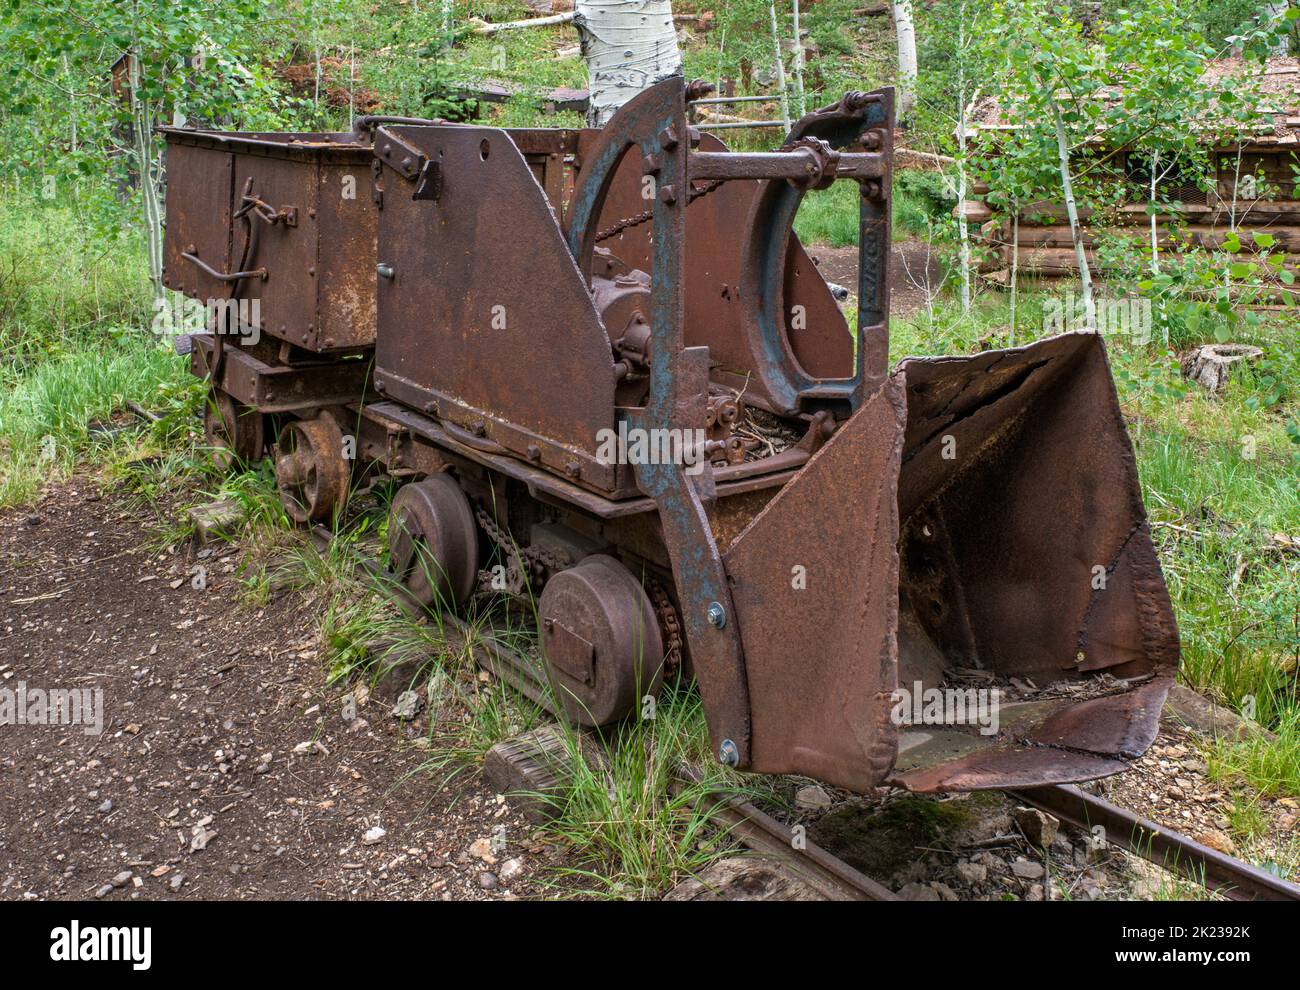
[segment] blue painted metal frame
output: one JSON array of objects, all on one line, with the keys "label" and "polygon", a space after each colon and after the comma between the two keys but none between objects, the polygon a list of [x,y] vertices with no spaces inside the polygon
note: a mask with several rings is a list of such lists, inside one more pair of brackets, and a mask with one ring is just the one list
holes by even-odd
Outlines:
[{"label": "blue painted metal frame", "polygon": [[869,93],[849,93],[839,102],[800,119],[783,145],[787,147],[804,137],[818,137],[838,149],[860,144],[868,134],[874,137],[870,150],[881,153],[886,168],[882,179],[863,183],[860,201],[860,217],[857,342],[854,375],[841,379],[816,378],[805,373],[790,348],[784,318],[785,267],[791,228],[805,191],[784,180],[770,180],[757,198],[749,218],[743,258],[740,297],[756,373],[779,411],[790,416],[823,405],[843,405],[840,415],[857,409],[884,381],[888,373],[888,261],[891,237],[889,200],[894,90],[885,89]]}]

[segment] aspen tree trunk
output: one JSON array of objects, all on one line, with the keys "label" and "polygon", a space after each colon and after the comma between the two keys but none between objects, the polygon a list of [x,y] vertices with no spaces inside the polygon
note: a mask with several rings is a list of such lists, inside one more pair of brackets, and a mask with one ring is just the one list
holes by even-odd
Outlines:
[{"label": "aspen tree trunk", "polygon": [[154,116],[152,108],[141,92],[141,68],[137,51],[128,54],[128,81],[135,149],[145,224],[148,272],[155,301],[165,297],[162,281],[162,216],[157,164],[155,159]]},{"label": "aspen tree trunk", "polygon": [[1016,328],[1017,291],[1018,287],[1017,282],[1019,258],[1019,214],[1018,203],[1013,203],[1012,230],[1012,248],[1010,282],[1010,338],[1009,343],[1014,347]]},{"label": "aspen tree trunk", "polygon": [[785,131],[788,135],[791,128],[791,120],[789,102],[779,36],[778,24],[775,7],[775,0],[769,0],[768,6],[770,18],[770,24],[774,49],[774,70],[779,91],[782,116]]},{"label": "aspen tree trunk", "polygon": [[959,181],[958,201],[961,214],[959,230],[960,242],[961,301],[963,314],[968,314],[971,306],[971,253],[968,221],[965,214],[965,205],[968,192],[967,169],[967,125],[964,69],[965,27],[964,14],[966,5],[962,3],[959,13],[958,65],[958,172]]},{"label": "aspen tree trunk", "polygon": [[800,13],[799,0],[793,0],[793,32],[795,87],[796,91],[798,116],[802,117],[806,112],[806,106],[803,69],[804,65],[804,52],[800,34]]},{"label": "aspen tree trunk", "polygon": [[1159,151],[1155,149],[1152,153],[1150,172],[1149,205],[1151,209],[1150,222],[1151,270],[1153,274],[1159,274],[1158,247],[1158,229],[1157,216],[1155,209],[1157,190],[1157,171],[1159,164]]},{"label": "aspen tree trunk", "polygon": [[910,114],[915,96],[915,85],[918,69],[915,31],[911,0],[898,0],[890,4],[895,27],[898,58],[898,90],[897,117],[900,122],[906,119]]},{"label": "aspen tree trunk", "polygon": [[587,116],[588,126],[603,126],[618,108],[642,91],[682,70],[682,62],[673,20],[670,0],[577,0],[573,21],[579,33],[582,53],[589,75],[590,103]]},{"label": "aspen tree trunk", "polygon": [[1096,333],[1096,314],[1091,274],[1082,237],[1072,182],[1069,160],[1069,149],[1062,115],[1059,107],[1053,99],[1052,110],[1057,138],[1059,167],[1068,218],[1081,281],[1081,291],[1085,313],[1085,329]]}]

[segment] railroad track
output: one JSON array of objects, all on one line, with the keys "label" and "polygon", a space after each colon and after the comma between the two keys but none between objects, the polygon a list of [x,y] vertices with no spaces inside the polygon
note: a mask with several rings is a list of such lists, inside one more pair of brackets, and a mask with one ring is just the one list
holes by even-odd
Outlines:
[{"label": "railroad track", "polygon": [[[1300,886],[1205,845],[1072,785],[1052,785],[1005,792],[1011,797],[1092,834],[1100,826],[1104,841],[1212,890],[1230,900],[1267,900],[1300,901]],[[711,815],[752,851],[778,858],[827,899],[841,901],[895,901],[901,899],[889,889],[801,835],[798,842],[793,830],[748,801],[715,791]],[[473,648],[480,667],[540,704],[544,687],[527,659],[488,638],[472,636]],[[358,566],[381,590],[400,599],[400,587],[383,580],[377,561],[363,558]],[[449,628],[471,643],[471,628],[457,616],[445,614]],[[314,544],[323,549],[334,535],[318,525],[309,532]],[[691,770],[681,770],[683,778],[699,782]]]},{"label": "railroad track", "polygon": [[[1213,890],[1230,900],[1300,900],[1300,886],[1214,849],[1069,784],[1005,792],[1014,799],[1049,813],[1090,833],[1098,826],[1104,829],[1104,841]],[[753,851],[779,859],[829,900],[899,901],[899,896],[810,841],[796,843],[793,831],[751,803],[718,794],[719,804],[713,808],[714,818],[729,828],[731,834]]]}]

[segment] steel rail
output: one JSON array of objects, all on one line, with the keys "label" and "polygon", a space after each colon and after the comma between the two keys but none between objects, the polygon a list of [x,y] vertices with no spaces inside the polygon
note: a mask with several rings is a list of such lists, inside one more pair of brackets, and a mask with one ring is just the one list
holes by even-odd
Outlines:
[{"label": "steel rail", "polygon": [[[697,810],[709,812],[710,820],[726,826],[728,833],[754,851],[779,860],[826,898],[835,901],[899,901],[899,896],[801,835],[797,841],[792,829],[768,815],[749,801],[714,791],[694,801]],[[685,780],[698,784],[700,777],[690,769],[682,766],[677,773]],[[717,804],[700,808],[713,798]]]},{"label": "steel rail", "polygon": [[1128,851],[1164,868],[1178,873],[1233,900],[1300,900],[1300,887],[1266,871],[1214,849],[1072,785],[1061,784],[1006,792],[1022,801],[1087,831],[1101,825],[1107,842],[1122,844]]}]

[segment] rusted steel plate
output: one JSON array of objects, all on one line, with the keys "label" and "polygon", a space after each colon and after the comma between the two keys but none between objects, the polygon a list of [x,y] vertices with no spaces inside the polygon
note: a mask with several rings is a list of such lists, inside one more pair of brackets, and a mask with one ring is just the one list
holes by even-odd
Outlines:
[{"label": "rusted steel plate", "polygon": [[353,349],[373,346],[376,338],[376,260],[379,213],[371,196],[369,159],[342,163],[322,163],[318,169],[319,190],[316,197],[319,220],[319,241],[314,280],[319,287],[317,294],[315,336],[307,342],[310,349],[324,351]]},{"label": "rusted steel plate", "polygon": [[1125,761],[1088,754],[1045,748],[1034,749],[1005,743],[999,746],[980,750],[936,766],[893,775],[889,781],[914,792],[923,793],[1001,789],[1088,780],[1121,772],[1129,767]]},{"label": "rusted steel plate", "polygon": [[1172,609],[1149,536],[1133,452],[1118,405],[1100,336],[1074,333],[1021,348],[965,358],[909,359],[900,366],[908,387],[908,421],[899,491],[902,538],[901,595],[904,603],[902,680],[935,662],[1051,679],[1105,668],[1118,677],[1172,673],[1179,660],[1178,636]]},{"label": "rusted steel plate", "polygon": [[226,299],[230,296],[231,285],[213,277],[181,256],[187,252],[195,253],[221,272],[231,271],[233,155],[227,152],[174,143],[169,140],[166,164],[166,221],[163,250],[163,285],[206,304],[209,299]]},{"label": "rusted steel plate", "polygon": [[1034,745],[1065,747],[1128,759],[1135,759],[1147,750],[1158,734],[1160,714],[1167,694],[1173,682],[1172,677],[1160,677],[1120,695],[1087,700],[1071,706],[1050,717],[1026,736],[1026,741]]},{"label": "rusted steel plate", "polygon": [[611,346],[546,198],[518,149],[505,132],[490,128],[407,126],[381,129],[376,152],[390,131],[429,160],[440,163],[443,186],[438,199],[413,199],[415,184],[386,167],[379,239],[379,261],[392,266],[392,277],[379,280],[378,301],[381,331],[376,353],[377,376],[392,397],[440,416],[520,456],[537,446],[534,461],[568,477],[598,487],[613,487],[616,471],[595,461],[598,430],[614,427],[614,373]]},{"label": "rusted steel plate", "polygon": [[[300,411],[331,405],[344,405],[354,402],[367,391],[370,364],[369,360],[350,360],[308,365],[270,365],[237,344],[227,341],[220,386],[240,401],[265,413]],[[208,377],[213,343],[211,334],[192,336],[191,373],[199,377]]]},{"label": "rusted steel plate", "polygon": [[897,686],[896,624],[897,616],[897,506],[895,497],[905,414],[903,382],[893,378],[860,409],[754,519],[727,551],[724,557],[744,644],[753,721],[752,768],[761,772],[807,774],[860,792],[880,782],[894,763],[897,729],[890,720],[890,696]]}]

